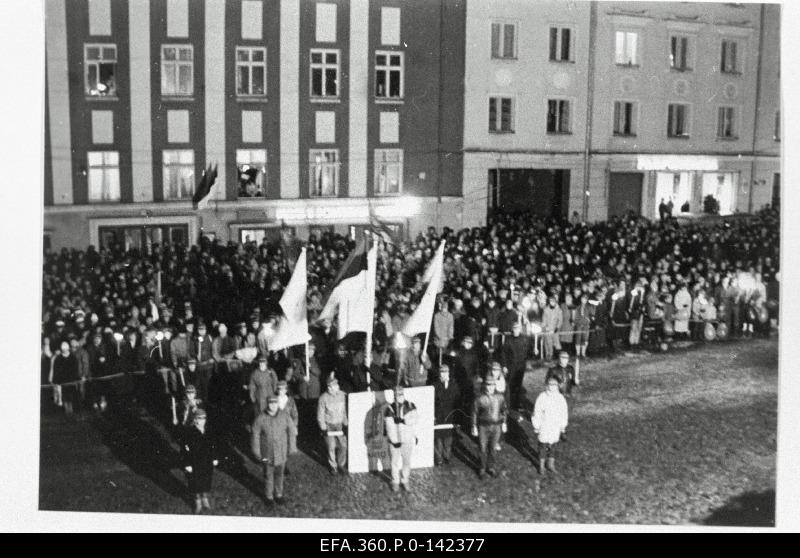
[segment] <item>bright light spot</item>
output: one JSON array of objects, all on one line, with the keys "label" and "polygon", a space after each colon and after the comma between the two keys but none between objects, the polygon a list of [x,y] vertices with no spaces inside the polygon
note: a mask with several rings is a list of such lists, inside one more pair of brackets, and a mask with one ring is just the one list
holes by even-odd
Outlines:
[{"label": "bright light spot", "polygon": [[641,155],[637,157],[637,170],[697,171],[716,171],[719,167],[718,159],[714,157],[681,155]]}]

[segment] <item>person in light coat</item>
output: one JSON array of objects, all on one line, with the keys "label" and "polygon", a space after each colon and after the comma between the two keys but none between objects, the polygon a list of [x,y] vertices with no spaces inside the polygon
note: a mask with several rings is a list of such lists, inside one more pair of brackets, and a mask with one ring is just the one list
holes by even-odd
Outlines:
[{"label": "person in light coat", "polygon": [[561,349],[560,339],[557,333],[562,328],[563,316],[561,309],[556,304],[556,299],[550,296],[547,307],[544,310],[542,319],[543,339],[543,356],[545,360],[553,360],[553,351]]},{"label": "person in light coat", "polygon": [[677,334],[686,335],[689,331],[689,322],[691,314],[691,307],[692,301],[691,296],[687,290],[686,285],[682,285],[681,287],[675,295],[673,302],[676,310],[674,325],[674,332]]},{"label": "person in light coat", "polygon": [[391,487],[394,492],[399,491],[401,486],[407,491],[411,490],[409,486],[412,454],[417,442],[415,428],[417,421],[417,409],[415,405],[405,399],[403,386],[397,386],[394,391],[394,401],[385,409],[384,420],[385,428],[389,444],[389,449],[391,464]]},{"label": "person in light coat", "polygon": [[547,381],[547,388],[536,398],[532,420],[532,425],[538,439],[539,473],[544,475],[545,467],[555,473],[555,446],[561,439],[568,425],[568,406],[565,398],[560,392],[558,378],[550,377]]},{"label": "person in light coat", "polygon": [[251,449],[256,459],[264,465],[265,499],[268,506],[283,503],[284,479],[285,467],[289,454],[296,452],[293,441],[297,434],[296,426],[288,413],[279,409],[279,396],[272,395],[267,398],[267,406],[264,412],[260,413],[253,423],[251,437]]}]

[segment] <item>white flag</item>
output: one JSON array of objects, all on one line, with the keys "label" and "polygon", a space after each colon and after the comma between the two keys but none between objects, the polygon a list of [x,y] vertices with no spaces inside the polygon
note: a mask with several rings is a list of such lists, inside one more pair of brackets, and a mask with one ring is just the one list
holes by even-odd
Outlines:
[{"label": "white flag", "polygon": [[298,258],[291,278],[279,302],[283,314],[280,318],[273,334],[268,340],[268,347],[271,352],[292,346],[303,344],[311,338],[308,332],[306,297],[307,284],[306,248],[302,248]]},{"label": "white flag", "polygon": [[423,276],[423,280],[429,277],[429,282],[422,299],[412,315],[406,323],[403,329],[403,333],[408,336],[414,336],[421,333],[427,334],[429,332],[435,308],[436,296],[442,287],[443,271],[443,267],[444,241],[442,241],[433,260]]}]

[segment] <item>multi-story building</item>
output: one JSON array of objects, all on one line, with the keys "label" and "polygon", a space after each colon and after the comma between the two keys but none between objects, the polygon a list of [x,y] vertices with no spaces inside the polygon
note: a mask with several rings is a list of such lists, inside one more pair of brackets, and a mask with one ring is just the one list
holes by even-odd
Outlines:
[{"label": "multi-story building", "polygon": [[464,212],[479,218],[487,204],[509,210],[530,209],[542,215],[578,216],[596,221],[631,210],[649,217],[658,217],[658,204],[672,200],[675,214],[702,215],[705,196],[711,195],[718,201],[720,214],[754,211],[771,201],[780,179],[779,83],[780,5],[628,2],[537,2],[490,0],[467,3],[465,131],[464,136]]},{"label": "multi-story building", "polygon": [[[432,224],[462,226],[461,163],[465,0],[432,0],[413,4],[400,0],[46,0],[45,238],[54,247],[124,242],[130,247],[164,239],[194,240],[201,231],[224,240],[258,239],[292,226],[300,238],[320,227],[343,232],[368,223],[372,215],[409,233]],[[219,169],[209,208],[195,212],[190,201],[203,171],[211,163]]]},{"label": "multi-story building", "polygon": [[[631,210],[655,218],[661,201],[673,200],[674,214],[702,215],[705,196],[714,196],[722,214],[753,211],[778,198],[780,180],[779,5],[688,3],[478,0],[46,0],[45,239],[54,247],[125,242],[129,247],[166,239],[193,239],[202,231],[224,240],[261,239],[289,226],[301,237],[324,228],[347,234],[369,223],[372,214],[410,235],[431,225],[457,227],[482,225],[493,207],[599,220]],[[192,209],[191,198],[203,171],[211,163],[219,168],[211,205],[200,212]]]}]

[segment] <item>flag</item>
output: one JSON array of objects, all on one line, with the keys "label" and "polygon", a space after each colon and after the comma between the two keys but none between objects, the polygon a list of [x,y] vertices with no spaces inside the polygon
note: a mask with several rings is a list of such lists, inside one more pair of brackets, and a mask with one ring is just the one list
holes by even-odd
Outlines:
[{"label": "flag", "polygon": [[325,304],[319,316],[319,320],[326,320],[333,321],[334,316],[338,314],[337,334],[340,340],[352,331],[366,332],[370,336],[373,326],[377,256],[377,246],[373,243],[372,247],[368,250],[366,237],[358,241],[355,249],[347,258],[333,283]]},{"label": "flag", "polygon": [[427,287],[422,299],[412,315],[407,321],[403,328],[403,333],[408,336],[414,336],[421,333],[428,334],[434,314],[436,298],[438,293],[442,287],[443,271],[444,249],[444,241],[441,241],[434,258],[423,276],[423,281],[428,283]]},{"label": "flag", "polygon": [[371,233],[378,236],[388,244],[394,244],[394,234],[389,226],[377,217],[371,204],[369,207],[369,229]]},{"label": "flag", "polygon": [[204,172],[193,197],[193,208],[196,210],[204,209],[209,203],[211,196],[211,190],[217,176],[217,167],[216,163],[213,167],[209,164],[208,168]]},{"label": "flag", "polygon": [[310,339],[308,328],[306,299],[307,287],[306,248],[302,247],[291,278],[279,302],[282,314],[279,318],[273,334],[268,341],[268,349],[273,351],[296,345],[303,344]]}]

